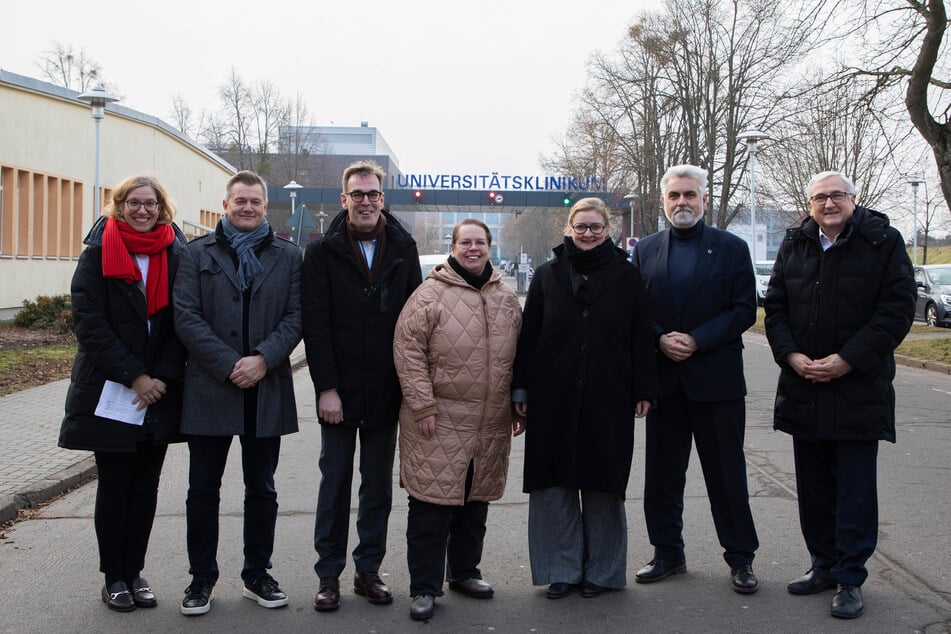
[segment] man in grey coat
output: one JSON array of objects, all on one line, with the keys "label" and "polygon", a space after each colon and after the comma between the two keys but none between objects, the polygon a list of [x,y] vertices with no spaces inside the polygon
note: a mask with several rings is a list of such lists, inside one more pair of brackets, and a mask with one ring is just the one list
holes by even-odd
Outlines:
[{"label": "man in grey coat", "polygon": [[186,505],[187,545],[192,579],[181,605],[183,615],[201,615],[210,610],[211,593],[219,574],[216,558],[220,485],[233,435],[240,438],[245,488],[243,594],[265,608],[285,607],[289,599],[269,573],[278,506],[274,482],[280,448],[280,436],[298,431],[296,407],[289,355],[301,339],[300,276],[301,255],[298,248],[274,234],[267,221],[267,190],[264,181],[254,172],[240,171],[228,181],[223,215],[214,232],[191,242],[183,253],[173,293],[176,332],[190,354],[185,374],[182,431],[189,437],[189,487]]}]

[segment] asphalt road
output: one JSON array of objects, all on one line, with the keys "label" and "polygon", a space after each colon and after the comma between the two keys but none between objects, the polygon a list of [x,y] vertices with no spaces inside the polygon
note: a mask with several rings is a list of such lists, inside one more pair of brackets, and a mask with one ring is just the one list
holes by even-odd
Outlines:
[{"label": "asphalt road", "polygon": [[777,372],[762,336],[748,334],[745,359],[749,393],[746,447],[752,506],[761,544],[754,566],[762,585],[757,595],[733,594],[715,535],[696,457],[689,472],[685,513],[688,573],[651,586],[635,585],[632,574],[652,557],[642,514],[643,462],[643,423],[637,425],[635,460],[627,501],[629,536],[628,589],[588,600],[576,595],[555,602],[545,598],[544,589],[531,586],[527,549],[527,496],[521,492],[522,439],[514,441],[508,490],[503,500],[491,505],[482,573],[496,588],[496,598],[481,602],[449,593],[437,601],[436,618],[425,624],[408,619],[409,596],[405,557],[406,497],[395,488],[388,553],[383,572],[397,599],[389,606],[373,606],[349,591],[353,567],[344,571],[342,608],[334,613],[316,613],[311,605],[317,588],[312,541],[318,472],[319,437],[313,392],[306,369],[296,374],[301,433],[285,438],[278,476],[280,509],[273,573],[292,599],[289,607],[269,611],[240,596],[242,490],[238,454],[232,453],[223,489],[219,560],[222,571],[209,615],[182,617],[178,605],[188,581],[184,513],[187,467],[186,447],[173,446],[167,460],[145,576],[159,596],[159,608],[123,614],[108,611],[98,599],[101,585],[92,519],[96,483],[87,484],[46,507],[37,518],[14,525],[0,545],[0,632],[160,631],[165,632],[326,630],[336,632],[570,632],[647,630],[658,632],[948,632],[951,621],[951,483],[947,458],[951,449],[951,376],[902,367],[898,371],[898,444],[881,444],[879,477],[881,529],[878,554],[869,562],[870,576],[864,588],[866,609],[864,617],[847,623],[829,617],[831,593],[799,598],[786,593],[784,585],[809,567],[799,530],[790,439],[771,429],[770,414]]}]

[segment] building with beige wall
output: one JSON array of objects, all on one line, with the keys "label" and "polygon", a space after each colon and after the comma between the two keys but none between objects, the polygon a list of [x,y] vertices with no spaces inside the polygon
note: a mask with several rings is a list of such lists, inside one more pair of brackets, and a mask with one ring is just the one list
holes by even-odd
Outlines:
[{"label": "building with beige wall", "polygon": [[[28,77],[0,70],[0,317],[7,317],[26,299],[69,292],[70,280],[82,247],[82,239],[94,222],[95,129],[89,105],[78,100],[77,92]],[[100,195],[104,205],[110,198],[111,187],[135,173],[156,176],[166,187],[178,210],[175,222],[189,234],[201,226],[213,226],[221,215],[224,185],[235,170],[230,164],[204,149],[160,119],[111,103],[102,121],[100,137]]]}]

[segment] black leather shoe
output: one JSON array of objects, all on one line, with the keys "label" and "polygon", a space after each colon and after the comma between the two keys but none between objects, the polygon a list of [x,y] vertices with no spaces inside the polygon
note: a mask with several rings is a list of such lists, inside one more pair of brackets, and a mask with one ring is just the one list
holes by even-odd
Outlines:
[{"label": "black leather shoe", "polygon": [[117,581],[107,586],[103,586],[101,593],[102,601],[112,610],[123,612],[128,612],[133,611],[136,607],[131,593],[126,583],[121,581]]},{"label": "black leather shoe", "polygon": [[332,611],[339,608],[340,603],[339,579],[336,577],[320,578],[320,583],[319,590],[315,597],[314,608],[318,611]]},{"label": "black leather shoe", "polygon": [[157,598],[150,588],[148,583],[145,579],[138,577],[132,581],[130,588],[135,606],[141,608],[152,608],[157,606]]},{"label": "black leather shoe", "polygon": [[862,613],[864,608],[864,604],[861,590],[859,586],[839,584],[831,605],[831,616],[844,619],[853,619],[859,617]]},{"label": "black leather shoe", "polygon": [[787,584],[787,589],[789,593],[800,595],[807,595],[816,594],[836,587],[836,582],[828,569],[812,568],[804,575],[794,580]]},{"label": "black leather shoe", "polygon": [[382,581],[377,573],[356,573],[354,577],[354,592],[358,595],[365,596],[371,604],[387,604],[392,603],[393,598],[390,590]]},{"label": "black leather shoe", "polygon": [[655,558],[636,573],[635,579],[637,583],[653,583],[667,578],[675,574],[686,573],[685,560],[671,561]]},{"label": "black leather shoe", "polygon": [[581,587],[581,591],[580,593],[583,598],[594,598],[600,596],[605,590],[605,588],[593,583],[589,581],[584,581]]},{"label": "black leather shoe", "polygon": [[559,599],[568,596],[577,586],[573,584],[562,582],[551,583],[545,595],[550,599]]},{"label": "black leather shoe", "polygon": [[459,592],[469,597],[479,599],[488,599],[493,597],[494,591],[491,585],[481,579],[470,578],[468,579],[449,581],[449,589]]},{"label": "black leather shoe", "polygon": [[428,620],[433,617],[435,609],[435,597],[428,595],[417,595],[412,597],[410,609],[410,616],[412,620]]},{"label": "black leather shoe", "polygon": [[279,584],[270,574],[265,573],[253,581],[244,583],[243,594],[244,597],[255,601],[261,606],[267,608],[275,608],[287,606],[289,603],[289,599],[285,592],[280,589]]},{"label": "black leather shoe", "polygon": [[758,591],[758,580],[753,572],[751,564],[736,566],[731,568],[731,584],[734,591],[741,594],[752,594]]}]

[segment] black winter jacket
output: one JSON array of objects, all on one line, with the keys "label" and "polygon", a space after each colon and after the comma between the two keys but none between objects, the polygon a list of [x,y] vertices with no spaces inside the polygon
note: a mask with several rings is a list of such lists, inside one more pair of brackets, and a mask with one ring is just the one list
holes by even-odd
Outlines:
[{"label": "black winter jacket", "polygon": [[[798,227],[787,230],[776,260],[764,303],[766,333],[775,359],[781,368],[774,411],[774,428],[806,440],[895,440],[894,351],[908,332],[914,316],[917,293],[910,262],[903,239],[884,214],[858,206],[843,233],[825,253],[821,250],[817,224],[809,217]],[[799,352],[815,360],[837,352],[854,370],[828,383],[814,383],[799,376],[785,360],[790,352]]]},{"label": "black winter jacket", "polygon": [[[169,305],[148,319],[146,297],[137,285],[112,278],[104,278],[102,271],[102,234],[105,224],[104,216],[93,227],[83,241],[88,247],[81,255],[71,283],[72,311],[78,349],[73,365],[58,446],[71,449],[114,452],[133,452],[140,441],[163,444],[182,440],[179,432],[186,351],[174,332],[171,295],[180,253],[188,240],[174,224],[176,238],[168,248]],[[148,407],[142,427],[98,417],[94,414],[106,379],[131,387],[133,381],[143,373],[166,382],[167,392],[158,402]]]},{"label": "black winter jacket", "polygon": [[323,238],[309,245],[305,253],[301,279],[303,337],[310,374],[317,393],[336,387],[342,402],[344,425],[374,427],[397,424],[402,395],[393,360],[393,341],[396,322],[403,305],[422,280],[416,243],[395,217],[385,211],[387,240],[379,277],[372,286],[366,279],[347,240],[345,223],[347,214],[345,209],[335,217]]}]

